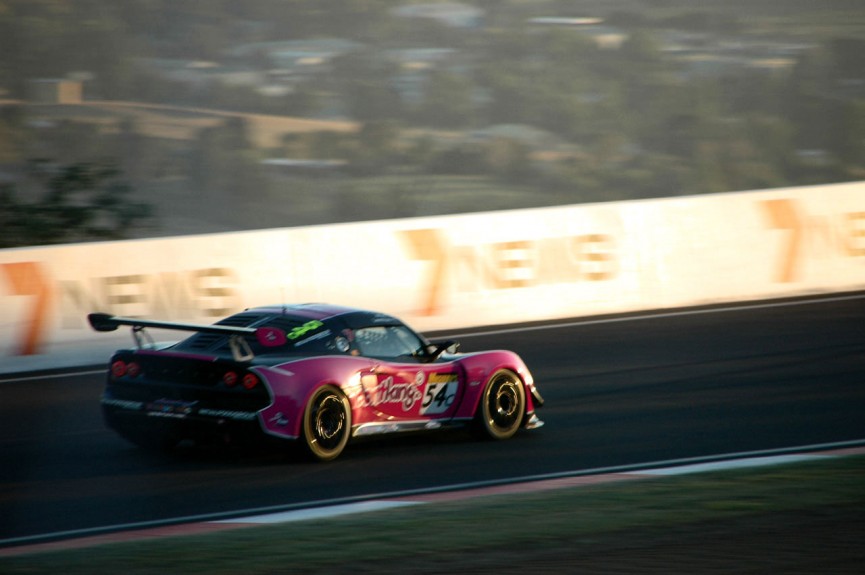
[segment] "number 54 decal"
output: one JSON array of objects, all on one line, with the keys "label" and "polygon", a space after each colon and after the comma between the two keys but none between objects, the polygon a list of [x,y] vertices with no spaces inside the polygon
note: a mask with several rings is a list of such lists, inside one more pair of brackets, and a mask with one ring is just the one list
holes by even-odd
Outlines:
[{"label": "number 54 decal", "polygon": [[445,412],[453,403],[458,386],[458,376],[455,374],[431,374],[428,380],[420,412],[422,414],[437,414]]}]

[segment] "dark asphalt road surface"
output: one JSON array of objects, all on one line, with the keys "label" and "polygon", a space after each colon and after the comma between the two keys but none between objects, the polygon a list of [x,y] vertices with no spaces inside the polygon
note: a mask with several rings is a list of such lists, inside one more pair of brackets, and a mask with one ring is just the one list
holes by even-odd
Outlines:
[{"label": "dark asphalt road surface", "polygon": [[538,412],[547,425],[504,442],[477,441],[462,432],[375,439],[350,445],[337,461],[327,464],[301,463],[273,453],[246,455],[187,448],[170,455],[151,455],[130,445],[103,427],[99,409],[102,374],[48,376],[30,381],[0,383],[0,540],[50,533],[474,482],[717,454],[782,448],[865,438],[865,299],[857,298],[744,309],[715,309],[705,313],[617,319],[609,322],[554,326],[515,332],[461,337],[464,351],[504,347],[522,354],[548,404]]}]

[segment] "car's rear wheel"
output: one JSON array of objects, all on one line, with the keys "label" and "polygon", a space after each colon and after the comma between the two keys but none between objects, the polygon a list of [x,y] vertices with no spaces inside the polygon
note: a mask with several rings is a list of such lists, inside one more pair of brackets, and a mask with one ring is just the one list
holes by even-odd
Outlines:
[{"label": "car's rear wheel", "polygon": [[317,460],[328,461],[336,458],[342,452],[350,437],[351,425],[351,411],[348,399],[336,388],[332,386],[324,386],[315,391],[309,400],[303,418],[303,441],[308,453]]},{"label": "car's rear wheel", "polygon": [[521,380],[516,374],[509,370],[499,370],[490,378],[484,390],[478,410],[477,417],[478,428],[484,435],[497,440],[509,438],[515,434],[521,425],[526,407],[525,391]]}]

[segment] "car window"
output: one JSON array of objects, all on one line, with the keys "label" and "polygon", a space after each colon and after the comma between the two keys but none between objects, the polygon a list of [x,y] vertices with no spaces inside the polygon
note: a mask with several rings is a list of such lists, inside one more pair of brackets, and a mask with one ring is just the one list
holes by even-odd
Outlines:
[{"label": "car window", "polygon": [[372,326],[355,330],[356,343],[363,355],[376,357],[408,359],[418,356],[423,351],[423,342],[412,332],[404,326]]},{"label": "car window", "polygon": [[[255,335],[244,336],[247,345],[255,356],[270,355],[295,355],[308,356],[338,354],[348,353],[348,345],[343,346],[330,326],[322,321],[286,316],[271,316],[249,313],[242,313],[216,323],[235,327],[264,326],[280,329],[285,335],[285,343],[274,347],[262,345]],[[177,345],[178,350],[227,354],[231,352],[230,340],[226,335],[202,332],[194,335]]]}]

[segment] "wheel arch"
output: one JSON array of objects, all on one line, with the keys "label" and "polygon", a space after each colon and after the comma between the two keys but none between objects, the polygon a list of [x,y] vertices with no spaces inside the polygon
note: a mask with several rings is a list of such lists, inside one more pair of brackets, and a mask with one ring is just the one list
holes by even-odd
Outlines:
[{"label": "wheel arch", "polygon": [[520,358],[512,352],[503,351],[486,352],[467,357],[461,361],[466,376],[466,391],[462,404],[455,417],[463,419],[474,418],[478,411],[484,391],[495,374],[503,370],[511,371],[523,385],[526,399],[523,417],[534,412],[533,391],[533,379],[527,368]]},{"label": "wheel arch", "polygon": [[266,434],[289,440],[297,440],[301,438],[304,412],[313,394],[324,386],[333,386],[349,399],[354,418],[354,406],[351,400],[353,392],[352,376],[365,367],[367,363],[356,358],[330,357],[319,357],[292,361],[276,366],[259,368],[270,390],[272,401],[270,405],[259,412],[259,422],[262,429]]},{"label": "wheel arch", "polygon": [[[350,398],[341,385],[336,383],[320,382],[319,385],[313,386],[305,401],[304,406],[299,418],[301,426],[298,440],[306,449],[307,454],[320,461],[329,461],[337,458],[349,443],[352,436],[353,408]],[[323,410],[331,413],[342,413],[342,417],[330,418],[330,422],[342,420],[340,424],[330,428],[337,431],[332,435],[327,433],[329,416],[322,417]],[[324,406],[332,406],[335,397],[341,407],[336,410]],[[339,434],[335,444],[328,445],[328,441],[335,437]],[[324,396],[324,401],[318,402],[319,396]],[[317,422],[312,419],[315,416]],[[317,408],[315,413],[313,407]]]}]

